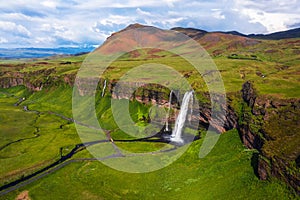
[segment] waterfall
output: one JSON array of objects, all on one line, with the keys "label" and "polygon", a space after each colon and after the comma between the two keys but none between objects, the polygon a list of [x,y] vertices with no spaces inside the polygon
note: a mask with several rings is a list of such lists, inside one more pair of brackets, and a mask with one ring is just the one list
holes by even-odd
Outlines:
[{"label": "waterfall", "polygon": [[166,124],[165,131],[169,131],[170,130],[169,127],[168,119],[169,121],[171,107],[172,99],[173,90],[171,90],[169,97],[169,104],[168,111],[166,117]]},{"label": "waterfall", "polygon": [[190,100],[190,106],[191,104],[190,111],[190,115],[188,121],[189,119],[189,123],[190,125],[192,121],[193,111],[193,105],[194,101],[193,103],[194,100],[193,95]]},{"label": "waterfall", "polygon": [[105,93],[106,85],[107,83],[105,79],[104,82],[104,83],[101,96],[103,97]]},{"label": "waterfall", "polygon": [[185,93],[183,99],[180,111],[175,123],[175,127],[172,133],[171,137],[171,141],[182,143],[183,143],[183,141],[181,137],[182,133],[182,130],[184,126],[188,112],[189,108],[189,104],[191,100],[192,98],[193,100],[193,91],[190,91]]}]

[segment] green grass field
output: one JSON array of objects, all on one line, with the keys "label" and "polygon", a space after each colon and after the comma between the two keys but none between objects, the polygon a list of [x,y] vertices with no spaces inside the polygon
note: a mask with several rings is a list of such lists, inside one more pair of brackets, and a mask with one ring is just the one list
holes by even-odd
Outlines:
[{"label": "green grass field", "polygon": [[[261,181],[257,178],[251,165],[252,157],[255,152],[248,150],[242,145],[236,129],[222,135],[216,146],[206,158],[199,159],[198,155],[202,140],[195,141],[179,159],[170,165],[160,170],[148,173],[134,174],[117,171],[108,167],[97,161],[81,161],[72,163],[45,177],[0,198],[1,199],[14,199],[21,191],[28,190],[30,198],[35,199],[225,199],[293,199],[297,197],[284,184],[277,180],[267,181]],[[69,87],[61,87],[53,91],[57,96],[44,92],[40,92],[30,95],[22,87],[8,90],[2,90],[1,104],[6,110],[5,114],[16,121],[24,128],[13,130],[1,131],[2,138],[7,138],[7,142],[34,135],[34,131],[39,127],[39,137],[15,143],[0,151],[1,165],[1,184],[14,180],[20,177],[34,172],[59,158],[59,151],[62,146],[64,153],[68,153],[80,141],[73,124],[55,115],[51,115],[47,112],[53,110],[63,113],[68,109],[59,99],[64,99],[63,93],[68,93]],[[158,143],[136,142],[130,143],[116,142],[117,146],[123,150],[137,153],[153,151],[162,148],[166,144]],[[99,109],[99,117],[107,128],[113,129],[115,125],[111,118],[107,118],[109,110]],[[144,113],[149,110],[136,103],[132,107],[133,119],[138,120],[138,112]],[[89,158],[92,156],[85,150],[74,155],[74,158]],[[22,111],[22,105],[29,105],[30,109],[40,110],[40,114]],[[29,98],[17,107],[12,104],[25,94]],[[112,135],[120,139],[128,139],[124,133],[116,131]],[[102,98],[102,104],[107,106],[109,98]],[[2,127],[14,123],[7,120],[7,124],[1,123]],[[101,144],[95,147],[101,149]],[[14,133],[17,135],[11,135],[7,133]]]},{"label": "green grass field", "polygon": [[[97,161],[85,161],[73,163],[50,175],[4,197],[8,199],[14,198],[19,193],[24,190],[28,190],[29,194],[32,199],[225,199],[291,199],[295,198],[283,184],[277,181],[260,181],[254,174],[251,164],[251,159],[253,152],[245,149],[240,142],[237,132],[234,130],[222,135],[212,152],[205,159],[198,159],[198,153],[202,140],[194,142],[185,154],[179,159],[169,166],[157,171],[143,174],[132,174],[113,170]],[[81,156],[86,155],[82,152]]]},{"label": "green grass field", "polygon": [[[23,111],[23,106],[14,106],[14,103],[18,101],[18,98],[23,97],[25,92],[24,88],[15,88],[13,95],[13,97],[7,94],[8,92],[12,92],[12,89],[6,91],[6,96],[0,98],[0,103],[1,111],[1,122],[0,126],[1,142],[1,147],[4,147],[0,151],[1,162],[0,173],[0,181],[1,185],[31,173],[45,166],[59,158],[60,147],[63,147],[76,144],[80,142],[73,124],[54,115],[50,115],[47,111],[39,110],[41,113],[37,113],[32,110],[28,112]],[[49,107],[50,112],[51,107]]]}]

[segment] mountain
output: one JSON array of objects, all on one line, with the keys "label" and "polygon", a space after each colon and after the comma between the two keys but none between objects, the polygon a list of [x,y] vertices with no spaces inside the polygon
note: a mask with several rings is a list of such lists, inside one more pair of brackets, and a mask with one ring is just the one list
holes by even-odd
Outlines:
[{"label": "mountain", "polygon": [[[170,30],[185,34],[195,40],[213,56],[223,55],[228,56],[232,54],[237,54],[237,52],[243,56],[252,52],[256,52],[256,54],[269,54],[264,56],[270,56],[270,54],[281,57],[280,52],[283,56],[287,51],[283,52],[283,49],[288,48],[292,48],[293,53],[291,59],[297,54],[294,44],[287,40],[275,44],[269,41],[274,40],[300,38],[300,29],[294,29],[282,32],[273,33],[265,35],[259,34],[253,34],[247,35],[234,31],[225,32],[219,31],[209,32],[204,30],[193,28],[174,27]],[[104,43],[100,49],[105,53],[110,53],[118,51],[122,51],[126,52],[129,45],[134,45],[135,40],[131,40],[133,32],[124,33],[124,31],[132,30],[138,28],[143,28],[148,27],[155,30],[156,34],[151,33],[145,37],[144,34],[144,42],[151,44],[160,40],[161,37],[164,37],[164,32],[159,30],[155,27],[147,26],[135,23],[128,26],[124,29],[112,34]],[[123,32],[122,40],[118,39]],[[127,36],[123,37],[125,33]]]},{"label": "mountain", "polygon": [[191,28],[186,28],[176,27],[171,29],[171,30],[177,31],[185,34],[194,39],[198,39],[202,37],[209,32],[207,32],[207,31],[199,29]]},{"label": "mountain", "polygon": [[176,31],[186,34],[194,39],[198,39],[203,36],[210,33],[217,33],[231,35],[240,36],[255,39],[275,40],[285,39],[294,38],[300,38],[300,28],[293,29],[285,31],[283,31],[267,34],[245,34],[235,31],[226,31],[228,32],[219,31],[209,32],[204,30],[192,28],[187,28],[177,27],[170,29]]},{"label": "mountain", "polygon": [[277,40],[283,39],[296,38],[300,38],[300,28],[295,28],[297,29],[293,29],[285,31],[277,32],[269,34],[253,34],[247,35],[247,37],[252,38],[260,39]]},{"label": "mountain", "polygon": [[23,59],[40,58],[60,56],[71,56],[83,54],[90,52],[96,48],[93,46],[79,46],[77,47],[68,47],[48,48],[32,48],[34,47],[26,48],[0,48],[0,59]]}]

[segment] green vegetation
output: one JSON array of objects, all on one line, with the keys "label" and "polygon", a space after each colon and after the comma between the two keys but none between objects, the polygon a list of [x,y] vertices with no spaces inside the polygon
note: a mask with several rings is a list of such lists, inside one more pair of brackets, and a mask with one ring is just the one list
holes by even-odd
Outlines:
[{"label": "green vegetation", "polygon": [[[0,156],[1,160],[0,175],[1,176],[0,181],[1,185],[21,177],[32,173],[58,159],[60,155],[60,147],[63,147],[76,144],[80,142],[76,133],[74,125],[63,119],[55,115],[51,115],[45,110],[40,109],[38,113],[34,109],[40,108],[39,105],[32,106],[33,110],[25,112],[23,109],[24,102],[21,106],[14,106],[18,99],[28,95],[27,89],[17,87],[4,90],[2,88],[1,93],[6,95],[0,98],[0,106],[2,111],[0,116],[1,120],[0,129],[1,139]],[[29,96],[28,102],[32,102]],[[49,111],[52,107],[48,107]]]},{"label": "green vegetation", "polygon": [[[88,199],[92,198],[117,199],[149,199],[153,198],[160,199],[166,198],[171,199],[200,199],[221,199],[225,196],[230,199],[237,199],[242,198],[253,199],[280,198],[278,199],[294,198],[293,194],[288,190],[284,184],[275,180],[271,182],[258,180],[254,173],[251,165],[252,151],[247,151],[241,143],[236,130],[232,130],[222,135],[212,152],[202,160],[197,157],[203,140],[195,141],[181,158],[169,166],[158,171],[144,174],[130,174],[116,171],[96,161],[86,161],[74,162],[55,172],[25,187],[10,193],[2,198],[7,199],[15,198],[22,190],[28,190],[31,199]],[[28,95],[28,99],[21,104],[30,106],[29,108],[39,110],[40,114],[22,111],[22,106],[12,106],[25,92],[21,89],[2,90],[1,105],[7,109],[7,114],[17,112],[17,114],[12,115],[19,123],[23,123],[25,127],[21,135],[10,136],[12,141],[20,137],[34,136],[34,132],[38,127],[40,136],[32,139],[23,141],[10,146],[0,151],[2,166],[1,170],[2,184],[34,172],[59,158],[59,148],[63,149],[63,155],[67,154],[76,144],[80,142],[73,125],[57,116],[48,113],[51,109],[59,110],[63,113],[69,108],[62,106],[59,98],[64,99],[62,91],[67,91],[72,89],[66,86],[62,86],[54,90],[43,91]],[[161,149],[166,144],[158,143],[136,142],[129,143],[116,142],[117,146],[123,150],[136,153],[147,152]],[[97,109],[101,123],[112,130],[116,127],[113,121],[107,116],[111,116],[109,97],[98,99],[102,106]],[[133,120],[138,122],[141,115],[148,112],[148,108],[137,102],[132,102],[131,111]],[[85,150],[75,154],[74,158],[90,158],[90,154]],[[112,132],[112,136],[121,139],[129,139],[119,130]],[[9,127],[15,122],[7,122]],[[5,137],[7,132],[1,132]],[[62,107],[55,106],[56,104]]]},{"label": "green vegetation", "polygon": [[295,198],[286,187],[277,181],[270,182],[266,181],[259,181],[255,175],[250,164],[252,155],[252,151],[245,151],[245,149],[241,144],[237,132],[234,130],[222,135],[216,146],[210,154],[205,159],[198,159],[198,153],[202,140],[194,142],[185,154],[178,160],[169,166],[158,171],[144,174],[132,174],[121,172],[111,169],[97,161],[85,161],[73,163],[50,175],[6,196],[6,198],[13,198],[20,192],[28,189],[31,199],[129,199],[216,199],[250,199],[282,199]]},{"label": "green vegetation", "polygon": [[[298,135],[299,125],[300,118],[298,110],[292,107],[286,106],[277,111],[278,113],[271,115],[269,120],[265,123],[263,127],[267,135],[273,139],[264,146],[263,151],[270,157],[277,157],[285,159],[291,159],[294,164],[296,164],[296,159],[298,155],[296,154],[299,150],[300,139]],[[297,171],[300,172],[300,170],[298,167]],[[299,107],[299,105],[295,105],[295,107]],[[285,157],[289,154],[289,158]],[[281,127],[285,127],[284,129]]]},{"label": "green vegetation", "polygon": [[[76,160],[51,174],[11,193],[0,197],[2,199],[13,199],[24,190],[28,190],[31,199],[225,199],[296,199],[295,194],[283,183],[277,180],[259,181],[252,168],[255,151],[244,149],[236,129],[222,134],[216,146],[208,156],[202,159],[198,158],[199,150],[205,135],[202,131],[201,139],[193,142],[183,156],[169,166],[157,171],[141,174],[132,174],[116,171],[94,160]],[[72,87],[75,77],[86,55],[82,56],[30,61],[6,62],[0,61],[0,83],[9,89],[0,88],[0,138],[0,186],[34,173],[57,161],[63,156],[67,156],[81,142],[72,119]],[[271,140],[263,146],[262,150],[269,158],[282,157],[292,154],[293,159],[286,171],[292,174],[299,171],[293,152],[298,148],[299,140],[297,129],[299,125],[298,110],[288,107],[281,109],[267,121],[263,121],[262,116],[256,116],[246,104],[241,102],[241,98],[238,94],[243,83],[248,80],[252,81],[260,96],[286,99],[300,97],[299,69],[300,65],[297,50],[297,38],[277,41],[256,41],[250,45],[245,45],[243,40],[234,43],[226,40],[210,47],[206,46],[222,76],[227,94],[231,100],[230,104],[237,113],[240,125],[245,125],[250,122],[249,127],[251,132],[263,137],[261,129],[267,130]],[[123,110],[116,111],[114,117],[111,103],[127,104],[126,100],[112,99],[107,87],[105,96],[101,97],[104,78],[110,83],[117,80],[133,68],[145,64],[157,63],[169,66],[179,72],[192,86],[201,104],[209,103],[206,85],[202,76],[196,72],[190,64],[179,56],[175,56],[169,52],[144,49],[126,54],[111,64],[104,74],[98,86],[96,96],[96,113],[99,123],[109,134],[121,150],[134,153],[145,153],[172,147],[172,145],[159,142],[149,142],[141,141],[131,142],[117,141],[149,136],[155,132],[156,127],[147,126],[152,116],[164,115],[165,108],[154,108],[134,100],[129,102],[129,114],[133,124],[121,119],[122,128],[134,128],[138,130],[139,135],[129,135],[117,125],[115,118],[124,114]],[[149,84],[145,88],[149,90],[154,89],[161,93],[161,99],[168,99],[169,89]],[[93,158],[88,151],[82,148],[71,159]],[[151,76],[168,76],[159,70],[149,70]],[[111,142],[105,142],[92,146],[100,149]],[[143,72],[131,71],[134,78]],[[143,88],[137,90],[135,95],[142,95]],[[22,78],[25,83],[19,83],[17,78]],[[202,40],[204,46],[209,44]],[[210,70],[204,73],[215,73]],[[177,79],[171,80],[179,84]],[[91,73],[95,70],[91,67]],[[18,101],[19,105],[14,106]]]},{"label": "green vegetation", "polygon": [[[36,115],[33,113],[25,113],[18,107],[13,106],[13,105],[17,100],[13,97],[9,97],[3,98],[3,96],[0,100],[1,112],[0,116],[1,122],[1,128],[0,132],[1,136],[1,140],[0,145],[1,147],[6,144],[10,142],[12,142],[16,139],[20,139],[23,137],[32,137],[35,130],[35,129],[32,125],[36,119]],[[13,127],[10,125],[14,124],[14,126]]]},{"label": "green vegetation", "polygon": [[258,60],[256,55],[244,55],[232,54],[227,57],[230,59],[236,59],[251,60]]},{"label": "green vegetation", "polygon": [[26,101],[26,104],[24,101],[24,105],[27,105],[31,111],[32,110],[45,111],[45,112],[50,111],[59,113],[64,115],[68,117],[72,117],[72,89],[71,87],[67,85],[62,83],[55,87],[49,87],[37,92],[33,93]]},{"label": "green vegetation", "polygon": [[[247,46],[234,46],[234,48],[226,48],[232,44],[227,41],[220,42],[211,47],[207,47],[207,51],[211,54],[214,61],[222,76],[226,91],[228,93],[236,92],[240,90],[241,86],[245,81],[249,80],[253,81],[261,95],[266,94],[283,98],[300,97],[299,70],[299,55],[297,51],[298,46],[297,39],[284,39],[286,40],[272,41],[262,40]],[[175,56],[169,52],[144,49],[137,52],[127,53],[111,64],[109,68],[105,71],[103,79],[114,80],[118,79],[132,68],[146,64],[160,64],[168,66],[174,69],[183,75],[189,82],[197,93],[207,91],[207,87],[202,76],[195,71],[193,66],[179,56]],[[41,82],[47,85],[59,85],[64,82],[71,83],[75,75],[86,55],[75,57],[69,57],[45,61],[41,60],[31,62],[19,63],[11,63],[1,64],[1,72],[10,72],[12,73],[2,75],[1,78],[14,76],[13,72],[24,73],[29,82],[37,84]],[[213,56],[215,51],[222,52],[216,56]],[[151,73],[156,73],[162,75],[159,71],[151,71]],[[199,41],[205,47],[204,41]],[[51,73],[42,70],[52,70]],[[94,72],[91,66],[89,71]]]}]

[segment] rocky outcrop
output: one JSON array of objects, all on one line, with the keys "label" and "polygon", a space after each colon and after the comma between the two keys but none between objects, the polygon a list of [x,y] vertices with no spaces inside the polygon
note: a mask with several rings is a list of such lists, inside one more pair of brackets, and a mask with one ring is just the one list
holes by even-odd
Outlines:
[{"label": "rocky outcrop", "polygon": [[[167,88],[158,84],[149,83],[143,82],[126,82],[121,85],[117,80],[106,80],[106,87],[104,91],[106,95],[110,95],[114,99],[123,99],[136,100],[142,103],[147,104],[153,104],[168,107],[169,105],[169,98],[170,90]],[[192,118],[199,121],[201,127],[207,128],[210,126],[218,132],[222,133],[233,128],[237,128],[238,124],[237,120],[237,116],[232,108],[229,104],[225,104],[220,107],[215,110],[217,110],[212,118],[211,105],[209,101],[210,97],[210,93],[203,93],[204,98],[206,98],[209,103],[200,102],[199,109],[199,116],[193,116]],[[76,80],[76,84],[80,95],[95,95],[94,92],[102,93],[104,85],[104,79],[91,78],[82,78]],[[171,107],[176,110],[176,109],[180,109],[180,103],[182,98],[184,94],[178,91],[174,91],[175,95],[172,99],[172,103]],[[214,94],[215,101],[218,101],[221,97],[220,95]],[[93,88],[94,91],[92,91],[91,87],[95,87],[97,84],[97,88]]]},{"label": "rocky outcrop", "polygon": [[[169,96],[170,90],[160,85],[156,84],[147,84],[139,82],[131,83],[125,83],[128,85],[120,88],[116,87],[115,82],[109,81],[108,87],[110,90],[112,97],[116,99],[120,99],[124,98],[133,100],[134,99],[140,102],[147,104],[154,104],[162,106],[169,106]],[[206,128],[210,125],[213,128],[220,133],[222,133],[233,128],[237,128],[238,124],[237,120],[237,116],[232,108],[229,104],[225,104],[221,107],[215,110],[219,110],[214,113],[214,117],[212,117],[211,104],[209,103],[203,103],[199,102],[199,116],[194,116],[193,118],[198,120],[200,124],[199,125]],[[175,94],[173,98],[171,107],[174,109],[180,109],[180,102],[184,94],[182,94],[178,91],[174,91]],[[210,95],[207,93],[203,93],[204,98],[210,100]],[[215,102],[222,96],[214,94]],[[136,90],[126,89],[127,88],[137,88]]]},{"label": "rocky outcrop", "polygon": [[24,74],[19,72],[13,72],[15,73],[9,72],[3,72],[1,73],[0,74],[0,86],[3,88],[7,88],[16,86],[20,85],[24,85]]},{"label": "rocky outcrop", "polygon": [[0,87],[4,88],[8,88],[16,86],[22,85],[26,86],[29,90],[34,91],[38,91],[42,89],[44,85],[46,85],[48,77],[49,76],[53,73],[55,72],[55,68],[51,68],[47,69],[43,69],[30,72],[1,72],[0,77]]},{"label": "rocky outcrop", "polygon": [[291,168],[290,163],[287,159],[280,158],[275,156],[271,157],[262,155],[259,158],[258,163],[258,167],[257,171],[261,180],[266,180],[272,176],[272,177],[276,177],[282,180],[292,187],[293,188],[294,188],[297,193],[300,194],[299,189],[300,189],[299,185],[300,183],[299,170],[297,173],[297,169],[295,169]]},{"label": "rocky outcrop", "polygon": [[253,86],[251,82],[247,81],[247,82],[243,84],[242,91],[242,97],[245,102],[246,102],[249,107],[253,107],[254,103],[256,99],[256,91],[255,91]]},{"label": "rocky outcrop", "polygon": [[112,97],[112,98],[117,99],[129,99],[133,100],[134,99],[140,102],[147,104],[165,105],[168,101],[168,89],[160,85],[156,84],[149,84],[141,82],[127,82],[121,85],[120,84],[112,83],[111,84],[111,81],[109,86]]},{"label": "rocky outcrop", "polygon": [[71,86],[73,86],[75,81],[76,74],[65,74],[63,79],[65,83],[66,83]]},{"label": "rocky outcrop", "polygon": [[[218,132],[220,133],[224,133],[225,131],[233,129],[238,127],[238,117],[235,112],[234,110],[229,103],[225,104],[221,104],[221,107],[215,110],[214,116],[212,118],[212,112],[210,103],[202,103],[200,102],[199,108],[199,112],[200,116],[199,119],[200,125],[204,126],[206,128],[210,126]],[[203,94],[207,99],[209,98],[209,94]],[[230,102],[230,98],[226,100]],[[215,95],[216,98],[218,98],[218,95]],[[218,101],[218,99],[215,100]]]},{"label": "rocky outcrop", "polygon": [[300,130],[300,99],[278,99],[262,96],[258,96],[251,82],[247,82],[243,85],[242,92],[242,98],[244,102],[239,117],[239,131],[242,142],[249,148],[259,150],[259,156],[256,170],[261,180],[265,180],[271,177],[276,177],[284,181],[296,190],[296,192],[300,193],[300,180],[299,165],[296,164],[300,154],[300,149],[299,145],[300,141],[298,134]]},{"label": "rocky outcrop", "polygon": [[[253,148],[257,149],[261,149],[262,146],[264,141],[260,134],[257,133],[261,132],[260,133],[263,131],[259,128],[261,127],[260,121],[256,121],[255,118],[252,114],[254,105],[257,98],[256,92],[251,82],[247,82],[245,83],[244,83],[241,91],[242,93],[242,100],[247,104],[242,103],[242,110],[239,117],[240,124],[239,125],[239,130],[242,142],[247,147],[253,149]],[[261,115],[263,113],[257,113],[257,116]],[[256,130],[252,129],[256,128]]]},{"label": "rocky outcrop", "polygon": [[[206,128],[209,126],[213,127],[217,132],[222,133],[233,128],[237,128],[238,124],[237,120],[237,116],[234,111],[232,107],[228,104],[223,105],[215,112],[213,118],[212,115],[211,107],[210,103],[204,103],[198,102],[200,103],[199,108],[199,116],[195,116],[192,118],[199,120],[199,125]],[[125,89],[114,91],[112,98],[121,98],[134,99],[143,103],[150,104],[154,104],[164,106],[169,106],[168,98],[170,91],[162,86],[153,84],[149,84],[144,87],[142,83],[134,83],[138,85],[133,86],[138,89],[132,94]],[[179,109],[180,101],[184,94],[180,94],[179,91],[174,91],[179,99],[173,98],[172,107],[175,109]],[[204,97],[209,100],[210,96],[208,93],[203,93]],[[214,95],[216,101],[221,97],[217,95]]]}]

